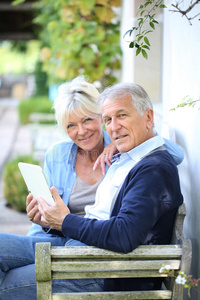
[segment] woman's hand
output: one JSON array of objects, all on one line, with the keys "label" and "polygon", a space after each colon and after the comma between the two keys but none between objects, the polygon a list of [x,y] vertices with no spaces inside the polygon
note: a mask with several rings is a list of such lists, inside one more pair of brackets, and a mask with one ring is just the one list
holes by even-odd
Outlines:
[{"label": "woman's hand", "polygon": [[34,223],[46,228],[49,228],[49,225],[43,222],[41,219],[42,216],[38,208],[38,202],[36,198],[33,198],[33,196],[30,192],[26,200],[26,207],[27,217]]},{"label": "woman's hand", "polygon": [[54,187],[53,187],[50,189],[55,202],[55,204],[53,206],[49,206],[46,202],[42,197],[38,197],[39,206],[38,206],[40,214],[41,214],[43,218],[42,219],[45,224],[50,226],[53,230],[54,229],[61,231],[63,221],[66,215],[70,213],[70,212],[68,208],[60,197],[56,188]]},{"label": "woman's hand", "polygon": [[93,169],[95,171],[100,163],[103,175],[105,175],[106,171],[105,170],[105,162],[110,168],[111,164],[111,159],[114,154],[118,153],[118,151],[116,147],[113,143],[110,143],[110,144],[106,146],[101,154],[100,154],[95,162]]}]

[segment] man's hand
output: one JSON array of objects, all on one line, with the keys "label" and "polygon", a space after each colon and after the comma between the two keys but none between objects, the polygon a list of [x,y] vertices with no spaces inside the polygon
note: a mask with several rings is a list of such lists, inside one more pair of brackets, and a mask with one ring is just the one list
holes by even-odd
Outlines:
[{"label": "man's hand", "polygon": [[111,159],[114,154],[118,153],[118,151],[116,147],[113,143],[110,143],[110,144],[106,146],[101,154],[100,154],[95,162],[93,169],[95,171],[100,163],[103,175],[105,175],[106,171],[105,170],[105,162],[110,168],[111,164]]},{"label": "man's hand", "polygon": [[42,197],[38,197],[38,201],[39,205],[38,204],[39,211],[43,218],[42,217],[42,221],[46,224],[46,228],[48,224],[52,229],[55,229],[61,231],[63,221],[66,215],[70,213],[70,212],[68,208],[60,197],[56,188],[54,187],[53,187],[50,189],[55,202],[56,203],[52,206],[49,206],[46,202]]}]

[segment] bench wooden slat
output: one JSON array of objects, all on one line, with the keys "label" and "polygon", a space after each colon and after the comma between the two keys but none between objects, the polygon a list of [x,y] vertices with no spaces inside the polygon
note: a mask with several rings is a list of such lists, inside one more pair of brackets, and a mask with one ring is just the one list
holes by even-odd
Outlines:
[{"label": "bench wooden slat", "polygon": [[90,258],[90,260],[95,259],[115,259],[115,258],[120,259],[126,259],[130,257],[132,259],[141,259],[139,258],[145,259],[145,257],[154,259],[165,258],[163,257],[170,258],[177,258],[181,257],[182,253],[182,249],[181,245],[154,245],[142,246],[141,244],[138,248],[131,252],[126,254],[114,252],[106,250],[93,247],[84,246],[80,247],[55,247],[51,248],[51,255],[52,259],[61,258],[72,260],[73,259],[77,260]]},{"label": "bench wooden slat", "polygon": [[159,274],[158,270],[151,271],[147,270],[148,271],[143,270],[141,271],[118,271],[102,272],[104,271],[98,272],[99,271],[93,272],[80,272],[82,273],[74,272],[64,272],[66,273],[60,272],[53,272],[52,275],[52,279],[76,279],[103,278],[142,278],[149,277],[154,278],[163,277],[163,278],[168,276],[164,274]]},{"label": "bench wooden slat", "polygon": [[84,300],[88,299],[95,300],[108,300],[113,299],[117,300],[128,299],[138,299],[142,300],[147,299],[151,300],[162,299],[171,299],[171,294],[173,294],[169,291],[162,291],[158,290],[160,291],[151,291],[131,292],[123,292],[123,296],[121,292],[117,292],[89,293],[78,293],[80,295],[77,295],[77,293],[73,293],[64,294],[64,295],[60,293],[56,294],[53,294],[53,300],[78,300],[76,299]]},{"label": "bench wooden slat", "polygon": [[91,261],[93,262],[88,261],[84,262],[85,261],[61,262],[52,262],[51,269],[52,271],[69,272],[73,271],[80,272],[86,271],[87,272],[92,272],[97,270],[106,272],[113,271],[122,270],[120,271],[127,270],[125,271],[138,270],[159,270],[163,263],[164,265],[169,264],[173,267],[172,268],[176,270],[180,269],[180,260],[154,260],[153,262],[150,260],[143,261],[141,260],[134,261],[127,260],[129,261],[118,261],[112,260],[114,261]]}]

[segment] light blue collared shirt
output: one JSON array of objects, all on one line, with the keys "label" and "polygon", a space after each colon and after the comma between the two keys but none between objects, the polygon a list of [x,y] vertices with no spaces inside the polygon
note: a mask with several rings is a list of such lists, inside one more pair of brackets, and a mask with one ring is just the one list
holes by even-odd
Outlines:
[{"label": "light blue collared shirt", "polygon": [[96,193],[95,204],[86,206],[85,209],[86,214],[85,217],[91,218],[95,218],[101,220],[108,220],[111,212],[111,208],[113,204],[113,199],[116,198],[116,195],[119,191],[127,175],[132,168],[144,157],[157,148],[163,146],[165,142],[161,136],[155,136],[136,147],[128,152],[122,154],[109,169],[104,179],[98,188]]}]

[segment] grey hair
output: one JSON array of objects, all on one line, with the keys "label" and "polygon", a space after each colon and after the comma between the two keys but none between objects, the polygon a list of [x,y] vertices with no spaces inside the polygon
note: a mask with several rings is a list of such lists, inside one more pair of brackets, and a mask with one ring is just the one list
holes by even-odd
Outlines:
[{"label": "grey hair", "polygon": [[129,95],[132,99],[132,101],[133,105],[139,114],[142,115],[148,108],[153,109],[153,106],[151,101],[148,95],[144,89],[139,85],[131,83],[119,83],[105,89],[99,96],[99,103],[101,107],[102,107],[105,100],[109,98],[112,99],[119,99],[124,98],[124,97]]},{"label": "grey hair", "polygon": [[55,115],[58,124],[66,133],[66,126],[68,122],[69,113],[73,113],[79,116],[83,115],[88,116],[95,116],[101,114],[101,110],[98,101],[99,91],[94,87],[95,86],[87,81],[84,76],[79,76],[71,81],[60,85],[58,89],[58,95],[56,98],[54,103]]}]

